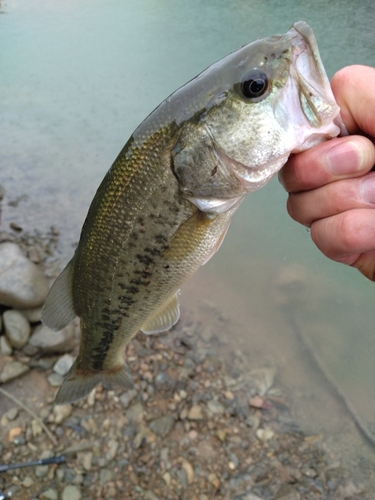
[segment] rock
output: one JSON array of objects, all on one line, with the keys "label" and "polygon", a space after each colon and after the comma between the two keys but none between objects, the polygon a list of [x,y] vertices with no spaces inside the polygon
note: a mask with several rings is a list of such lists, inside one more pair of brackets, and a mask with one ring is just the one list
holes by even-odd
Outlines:
[{"label": "rock", "polygon": [[0,336],[0,354],[4,356],[11,356],[13,350],[11,345],[8,339],[5,335],[1,335],[3,336]]},{"label": "rock", "polygon": [[249,403],[250,406],[256,408],[262,408],[264,404],[264,399],[261,397],[257,395],[253,396],[255,397],[250,398]]},{"label": "rock", "polygon": [[260,369],[255,369],[251,371],[248,375],[249,381],[255,389],[257,394],[262,397],[265,396],[269,389],[273,386],[276,373],[276,370],[273,368],[258,368]]},{"label": "rock", "polygon": [[181,462],[182,467],[186,474],[188,485],[192,484],[194,481],[195,476],[193,467],[192,467],[191,463],[184,458],[183,459],[182,457]]},{"label": "rock", "polygon": [[29,476],[26,476],[22,482],[22,486],[24,486],[26,488],[30,488],[34,483],[33,479]]},{"label": "rock", "polygon": [[275,498],[275,500],[300,500],[300,494],[296,491],[294,487],[290,485],[283,485],[278,492]]},{"label": "rock", "polygon": [[116,440],[112,439],[108,441],[107,447],[108,445],[108,450],[106,454],[106,459],[109,461],[113,460],[115,458],[119,445],[119,444]]},{"label": "rock", "polygon": [[59,332],[55,332],[43,325],[39,325],[34,331],[29,340],[29,345],[36,348],[42,353],[64,353],[72,350],[74,346],[74,325],[69,325]]},{"label": "rock", "polygon": [[84,454],[82,460],[82,464],[84,468],[86,471],[90,471],[92,467],[93,452],[88,452]]},{"label": "rock", "polygon": [[53,408],[54,423],[59,424],[64,420],[70,416],[73,408],[72,405],[68,404],[69,405],[58,405]]},{"label": "rock", "polygon": [[213,485],[215,489],[219,489],[221,484],[219,479],[214,473],[210,473],[208,476],[208,478],[209,482]]},{"label": "rock", "polygon": [[113,470],[105,469],[101,469],[100,472],[99,479],[100,477],[100,484],[103,485],[112,480],[114,476],[115,475]]},{"label": "rock", "polygon": [[225,408],[220,402],[215,399],[211,399],[207,404],[208,410],[213,414],[220,414],[224,413],[225,409]]},{"label": "rock", "polygon": [[67,485],[63,490],[61,498],[63,500],[79,500],[83,497],[79,488],[73,485]]},{"label": "rock", "polygon": [[18,417],[19,413],[19,409],[18,407],[14,407],[10,409],[5,413],[6,418],[7,416],[8,421],[12,421],[16,419]]},{"label": "rock", "polygon": [[143,499],[146,500],[159,500],[159,497],[155,495],[155,493],[150,490],[147,490],[144,494]]},{"label": "rock", "polygon": [[64,380],[64,378],[60,375],[56,373],[51,373],[47,378],[47,379],[49,383],[52,387],[60,387],[62,384]]},{"label": "rock", "polygon": [[20,311],[26,318],[30,323],[37,323],[41,321],[41,317],[42,307],[35,307],[37,308],[27,309],[23,309]]},{"label": "rock", "polygon": [[165,437],[170,431],[172,428],[174,424],[174,420],[173,416],[163,416],[151,421],[151,422],[149,426],[152,432],[161,437]]},{"label": "rock", "polygon": [[74,362],[74,358],[70,355],[66,354],[60,358],[59,359],[55,364],[53,368],[53,371],[57,374],[61,376],[65,376],[69,371]]},{"label": "rock", "polygon": [[20,362],[16,361],[9,361],[5,366],[0,374],[0,382],[4,383],[8,381],[18,377],[29,371],[29,367],[26,365]]},{"label": "rock", "polygon": [[58,491],[54,489],[48,489],[41,494],[41,498],[49,500],[58,500]]},{"label": "rock", "polygon": [[126,417],[130,422],[137,421],[141,419],[144,413],[144,409],[142,404],[141,403],[137,403],[133,405],[126,411]]},{"label": "rock", "polygon": [[124,407],[125,408],[127,408],[132,400],[137,396],[138,392],[134,389],[133,389],[126,392],[120,396],[120,401]]},{"label": "rock", "polygon": [[201,420],[204,418],[203,415],[200,405],[195,405],[191,407],[188,413],[188,419],[191,420]]},{"label": "rock", "polygon": [[16,426],[18,427],[14,427],[9,430],[8,437],[9,442],[13,442],[15,439],[21,435],[23,431],[22,427]]},{"label": "rock", "polygon": [[3,313],[3,318],[5,333],[10,343],[14,348],[19,349],[25,346],[29,339],[30,335],[31,329],[30,325],[28,321],[22,313],[16,310],[8,310]]},{"label": "rock", "polygon": [[0,304],[16,308],[31,308],[42,305],[49,290],[48,282],[42,271],[24,255],[19,247],[13,243],[7,242],[0,245]]},{"label": "rock", "polygon": [[256,430],[256,435],[261,441],[266,441],[273,438],[275,434],[273,430],[268,428],[261,428]]},{"label": "rock", "polygon": [[35,472],[34,473],[36,477],[41,478],[45,477],[48,473],[49,469],[49,466],[47,465],[40,465],[35,468]]},{"label": "rock", "polygon": [[43,430],[41,425],[40,424],[38,420],[33,419],[31,422],[31,428],[33,436],[35,437],[41,434],[42,434]]}]

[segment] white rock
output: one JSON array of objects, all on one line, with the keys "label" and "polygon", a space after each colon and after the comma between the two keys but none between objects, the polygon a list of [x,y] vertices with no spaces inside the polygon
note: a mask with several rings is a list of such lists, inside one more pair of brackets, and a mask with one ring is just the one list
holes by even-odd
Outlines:
[{"label": "white rock", "polygon": [[30,368],[28,366],[20,362],[16,361],[9,361],[5,366],[0,374],[0,382],[4,383],[20,376],[27,372]]},{"label": "white rock", "polygon": [[43,303],[49,290],[48,282],[42,271],[24,255],[18,245],[8,242],[0,245],[0,304],[16,308],[31,308],[39,306]]},{"label": "white rock", "polygon": [[12,353],[12,347],[9,341],[5,335],[1,335],[3,336],[0,336],[0,354],[4,356],[10,356]]},{"label": "white rock", "polygon": [[47,379],[49,383],[52,387],[60,387],[62,384],[64,380],[64,378],[60,375],[56,373],[51,373],[47,378]]},{"label": "white rock", "polygon": [[42,307],[35,307],[37,308],[25,309],[21,310],[21,311],[30,323],[36,323],[41,321],[41,317]]},{"label": "white rock", "polygon": [[74,358],[70,355],[66,354],[60,358],[59,359],[55,364],[53,368],[54,372],[58,374],[58,375],[65,376],[69,371],[74,362]]},{"label": "white rock", "polygon": [[20,349],[25,346],[29,339],[31,330],[30,325],[28,321],[22,313],[16,310],[8,310],[3,313],[3,318],[5,333],[11,345],[15,348]]},{"label": "white rock", "polygon": [[71,485],[67,485],[64,489],[62,493],[62,500],[80,500],[82,497],[81,491],[75,486]]},{"label": "white rock", "polygon": [[43,325],[38,325],[35,329],[29,340],[29,345],[35,347],[43,353],[63,353],[71,350],[74,346],[74,325],[70,325],[58,332],[55,332]]},{"label": "white rock", "polygon": [[256,436],[262,441],[267,441],[275,436],[275,434],[273,430],[269,428],[263,428],[265,429],[259,428],[256,432]]},{"label": "white rock", "polygon": [[69,405],[58,405],[54,407],[53,411],[54,421],[56,424],[60,424],[60,423],[71,415],[73,409],[72,405],[68,404]]}]

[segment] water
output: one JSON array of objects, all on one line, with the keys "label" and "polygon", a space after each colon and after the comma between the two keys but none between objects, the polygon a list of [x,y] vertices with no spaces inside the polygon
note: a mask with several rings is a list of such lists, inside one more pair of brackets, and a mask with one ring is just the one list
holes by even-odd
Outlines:
[{"label": "water", "polygon": [[[352,64],[375,65],[375,12],[373,0],[353,2],[347,0],[315,1],[237,0],[228,3],[222,0],[158,2],[147,0],[74,1],[56,2],[15,0],[0,3],[0,146],[1,184],[7,190],[6,201],[19,201],[16,207],[3,203],[1,228],[6,230],[13,221],[26,230],[47,230],[52,224],[61,231],[60,256],[65,263],[71,255],[89,204],[103,176],[134,129],[161,100],[213,62],[255,38],[285,32],[293,22],[303,19],[313,27],[329,77],[341,67]],[[374,401],[373,286],[354,270],[328,261],[314,247],[306,230],[289,219],[285,210],[286,195],[275,180],[260,191],[249,196],[237,213],[221,250],[185,288],[182,306],[200,309],[204,298],[215,302],[236,319],[239,328],[231,338],[250,357],[257,352],[257,364],[275,354],[281,364],[280,378],[295,396],[293,403],[296,417],[308,432],[324,431],[330,445],[350,463],[355,474],[362,474],[357,464],[364,458],[373,464],[375,451],[366,445],[357,431],[346,432],[347,421],[351,416],[336,394],[338,390],[367,426],[375,425]],[[314,364],[311,351],[327,374],[323,377]],[[286,275],[293,277],[291,286],[280,286]]]}]

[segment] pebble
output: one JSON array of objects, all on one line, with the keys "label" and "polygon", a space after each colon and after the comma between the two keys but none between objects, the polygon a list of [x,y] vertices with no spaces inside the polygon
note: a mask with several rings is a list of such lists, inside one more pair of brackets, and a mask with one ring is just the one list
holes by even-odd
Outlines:
[{"label": "pebble", "polygon": [[58,405],[53,408],[53,413],[54,421],[56,424],[60,424],[62,422],[71,415],[73,409],[72,405],[68,404],[69,405]]},{"label": "pebble", "polygon": [[11,356],[13,350],[11,345],[8,339],[5,335],[1,335],[3,336],[0,336],[0,354],[4,356]]},{"label": "pebble", "polygon": [[19,409],[18,407],[14,407],[10,409],[5,413],[6,418],[10,421],[11,421],[15,420],[18,417],[19,413]]},{"label": "pebble", "polygon": [[222,414],[225,412],[225,408],[219,401],[215,399],[210,399],[212,400],[208,401],[207,406],[209,411],[214,414]]},{"label": "pebble", "polygon": [[109,461],[113,460],[115,458],[119,445],[119,444],[116,440],[112,439],[108,441],[108,450],[106,454],[106,459]]},{"label": "pebble", "polygon": [[253,396],[255,397],[250,398],[249,403],[250,406],[256,408],[262,408],[264,404],[264,399],[261,397],[257,395]]},{"label": "pebble", "polygon": [[13,243],[7,242],[0,245],[0,304],[16,308],[31,308],[42,305],[49,291],[49,287],[47,279],[41,270],[24,255],[19,247]]},{"label": "pebble", "polygon": [[25,309],[21,310],[22,313],[30,323],[37,323],[41,321],[41,317],[42,307],[38,307],[30,309]]},{"label": "pebble", "polygon": [[194,481],[195,477],[194,470],[190,462],[183,458],[181,460],[182,467],[186,474],[188,484],[192,484]]},{"label": "pebble", "polygon": [[15,439],[21,435],[23,431],[22,427],[17,426],[9,430],[8,437],[9,442],[13,442]]},{"label": "pebble", "polygon": [[140,420],[143,415],[144,411],[143,405],[140,403],[136,403],[129,408],[126,413],[126,418],[131,422],[135,421]]},{"label": "pebble", "polygon": [[37,420],[36,421],[35,419],[31,421],[31,428],[33,436],[35,437],[42,434],[43,430],[40,424]]},{"label": "pebble", "polygon": [[0,382],[4,383],[8,381],[18,377],[29,371],[29,367],[26,365],[20,362],[16,361],[9,361],[4,367],[1,373],[0,374]]},{"label": "pebble", "polygon": [[218,477],[213,473],[211,473],[208,475],[208,479],[211,484],[217,489],[221,488],[220,487],[220,481]]},{"label": "pebble", "polygon": [[190,420],[201,420],[205,417],[203,417],[202,409],[200,405],[194,405],[189,410],[187,418]]},{"label": "pebble", "polygon": [[172,428],[174,424],[174,420],[173,416],[163,416],[151,421],[151,422],[149,426],[152,431],[153,432],[157,435],[161,437],[165,437],[170,431]]},{"label": "pebble", "polygon": [[84,468],[86,471],[90,471],[92,467],[93,452],[88,452],[84,454],[82,460],[82,464]]},{"label": "pebble", "polygon": [[48,489],[41,494],[41,498],[49,500],[58,500],[58,491],[54,489]]},{"label": "pebble", "polygon": [[124,408],[128,408],[129,405],[132,400],[136,397],[138,393],[137,390],[133,389],[131,390],[130,390],[121,395],[119,399]]},{"label": "pebble", "polygon": [[5,333],[12,347],[19,349],[25,346],[29,339],[31,330],[30,324],[23,314],[19,311],[15,310],[6,310],[3,315],[3,321],[4,325]]},{"label": "pebble", "polygon": [[252,370],[249,374],[252,384],[255,388],[259,396],[265,396],[269,389],[273,386],[276,373],[276,370],[273,368],[260,368]]},{"label": "pebble", "polygon": [[99,476],[100,484],[103,485],[111,481],[113,481],[112,480],[114,476],[114,471],[109,469],[101,469],[100,472]]},{"label": "pebble", "polygon": [[34,483],[33,479],[29,476],[26,476],[22,482],[22,485],[26,488],[30,488]]},{"label": "pebble", "polygon": [[51,373],[47,378],[47,379],[49,383],[52,387],[60,387],[62,384],[64,380],[64,378],[60,375],[56,373]]},{"label": "pebble", "polygon": [[262,441],[266,441],[272,439],[275,435],[275,434],[273,430],[268,428],[258,428],[256,432],[256,436]]},{"label": "pebble", "polygon": [[61,499],[64,500],[79,500],[83,497],[82,496],[80,489],[77,487],[72,485],[68,485],[63,490]]},{"label": "pebble", "polygon": [[143,498],[145,500],[159,500],[159,497],[156,496],[155,493],[150,490],[148,490],[144,493]]},{"label": "pebble", "polygon": [[58,332],[54,332],[49,328],[43,325],[37,326],[30,338],[29,343],[30,346],[34,347],[43,354],[48,353],[64,353],[73,349],[74,345],[74,325],[72,324]]},{"label": "pebble", "polygon": [[61,376],[65,376],[69,371],[74,362],[74,358],[70,355],[69,354],[65,354],[60,358],[58,360],[55,364],[53,368],[53,371],[57,374]]}]

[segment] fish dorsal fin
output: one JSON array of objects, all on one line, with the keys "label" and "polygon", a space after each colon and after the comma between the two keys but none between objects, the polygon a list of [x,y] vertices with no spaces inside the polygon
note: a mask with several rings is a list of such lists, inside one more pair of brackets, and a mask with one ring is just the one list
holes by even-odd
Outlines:
[{"label": "fish dorsal fin", "polygon": [[72,289],[73,267],[73,261],[70,261],[54,283],[47,297],[42,310],[42,322],[51,329],[58,331],[67,326],[76,316],[73,305]]},{"label": "fish dorsal fin", "polygon": [[180,316],[179,302],[178,297],[179,291],[169,299],[167,303],[142,325],[141,331],[147,335],[159,333],[163,332],[169,329],[176,324]]}]

